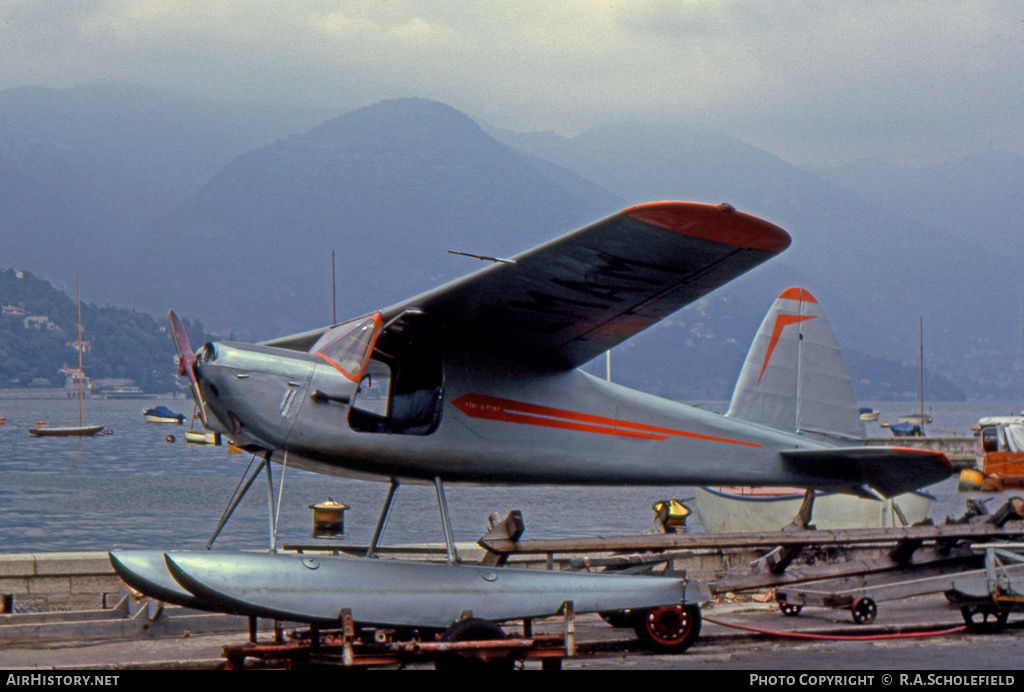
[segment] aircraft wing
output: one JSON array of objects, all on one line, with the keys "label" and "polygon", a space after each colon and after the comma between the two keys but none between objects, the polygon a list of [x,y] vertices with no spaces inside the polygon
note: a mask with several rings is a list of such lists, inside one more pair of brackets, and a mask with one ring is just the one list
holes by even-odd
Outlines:
[{"label": "aircraft wing", "polygon": [[841,448],[792,450],[780,452],[784,459],[802,473],[823,478],[822,487],[834,485],[836,481],[848,481],[851,488],[869,487],[887,497],[891,497],[936,483],[946,479],[953,473],[953,465],[944,453],[926,449],[876,446],[858,446]]},{"label": "aircraft wing", "polygon": [[631,207],[584,228],[382,311],[385,322],[401,323],[404,312],[446,344],[457,342],[558,368],[577,367],[786,249],[791,239],[785,231],[761,219],[734,210],[731,206],[678,202],[657,202]]}]

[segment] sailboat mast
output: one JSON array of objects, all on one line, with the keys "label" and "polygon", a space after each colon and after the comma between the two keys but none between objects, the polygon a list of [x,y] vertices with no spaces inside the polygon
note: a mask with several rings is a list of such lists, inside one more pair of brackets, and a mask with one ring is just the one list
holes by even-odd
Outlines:
[{"label": "sailboat mast", "polygon": [[924,403],[923,356],[923,316],[919,316],[919,353],[920,371],[919,375],[920,379],[920,405],[921,403],[920,420],[922,431],[924,428]]},{"label": "sailboat mast", "polygon": [[79,425],[83,424],[83,406],[82,401],[83,397],[82,366],[82,337],[81,314],[79,275],[76,273],[76,295],[78,326],[78,337],[77,341],[78,351],[78,382],[79,396],[78,400],[79,408]]}]

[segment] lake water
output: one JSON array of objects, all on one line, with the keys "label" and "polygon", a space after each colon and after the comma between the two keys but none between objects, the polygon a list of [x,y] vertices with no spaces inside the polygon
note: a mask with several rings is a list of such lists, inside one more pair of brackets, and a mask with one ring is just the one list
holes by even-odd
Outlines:
[{"label": "lake water", "polygon": [[[197,446],[184,443],[185,426],[145,424],[142,410],[160,404],[190,416],[191,401],[177,400],[87,400],[85,421],[104,424],[114,433],[86,439],[36,439],[25,430],[39,420],[78,420],[76,401],[0,400],[0,416],[7,418],[0,430],[0,553],[130,548],[193,549],[203,548],[252,456],[231,454],[226,446]],[[475,542],[486,530],[487,516],[494,514],[503,519],[512,508],[523,511],[527,538],[641,533],[649,529],[653,521],[652,502],[674,497],[684,501],[692,497],[690,488],[486,487],[447,485],[446,494],[455,540]],[[277,543],[311,542],[312,515],[309,505],[331,498],[347,505],[345,543],[367,544],[388,489],[386,484],[321,476],[274,465],[274,487],[284,479]],[[384,544],[443,540],[433,486],[403,485],[397,494]],[[219,548],[263,548],[269,544],[268,502],[265,479],[258,480],[214,544]],[[979,416],[1019,414],[1020,402],[954,403],[930,404],[932,434],[969,434]],[[968,497],[991,497],[990,510],[1015,493],[965,494],[956,491],[956,477],[926,489],[939,499],[932,518],[939,522],[949,515],[960,517]],[[896,415],[912,413],[917,405],[907,402],[868,402],[882,412],[879,420],[895,422]],[[868,423],[868,435],[888,434],[876,423]],[[723,410],[723,401],[703,405],[712,410]],[[164,441],[169,433],[178,438],[173,442]],[[692,517],[690,527],[700,527]]]}]

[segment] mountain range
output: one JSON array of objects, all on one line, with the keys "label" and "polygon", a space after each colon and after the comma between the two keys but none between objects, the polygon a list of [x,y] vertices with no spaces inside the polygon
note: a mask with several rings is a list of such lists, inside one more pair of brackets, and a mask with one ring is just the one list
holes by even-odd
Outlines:
[{"label": "mountain range", "polygon": [[1021,237],[1016,228],[1024,186],[1024,160],[996,151],[934,167],[908,169],[868,161],[834,170],[806,170],[710,128],[651,122],[614,123],[573,136],[501,131],[437,101],[410,98],[381,102],[327,119],[316,113],[281,113],[268,107],[178,102],[129,88],[83,87],[70,90],[28,88],[0,91],[0,266],[28,270],[66,289],[77,272],[94,288],[88,297],[161,315],[168,309],[202,321],[210,332],[250,339],[272,338],[381,308],[483,266],[448,250],[500,257],[512,255],[635,203],[665,198],[728,203],[784,227],[794,239],[789,251],[614,350],[612,379],[677,398],[727,399],[750,341],[774,296],[793,284],[808,288],[825,305],[862,399],[917,398],[919,353],[924,352],[928,398],[1017,399],[1021,393]]}]

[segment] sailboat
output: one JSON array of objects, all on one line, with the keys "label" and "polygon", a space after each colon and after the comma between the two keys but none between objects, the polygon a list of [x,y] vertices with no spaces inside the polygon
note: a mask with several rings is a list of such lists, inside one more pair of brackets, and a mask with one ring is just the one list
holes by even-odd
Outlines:
[{"label": "sailboat", "polygon": [[37,437],[83,437],[96,435],[104,429],[104,425],[86,425],[83,420],[83,385],[82,362],[82,337],[79,277],[76,274],[76,298],[78,314],[78,333],[77,344],[79,360],[77,372],[78,388],[79,418],[77,424],[73,422],[38,422],[35,427],[28,429],[29,433]]},{"label": "sailboat", "polygon": [[888,427],[894,436],[898,437],[919,436],[925,436],[924,425],[933,423],[931,415],[925,414],[924,393],[923,342],[923,316],[919,319],[920,367],[920,413],[914,413],[897,417],[897,424],[893,425],[884,422],[881,427]]}]

